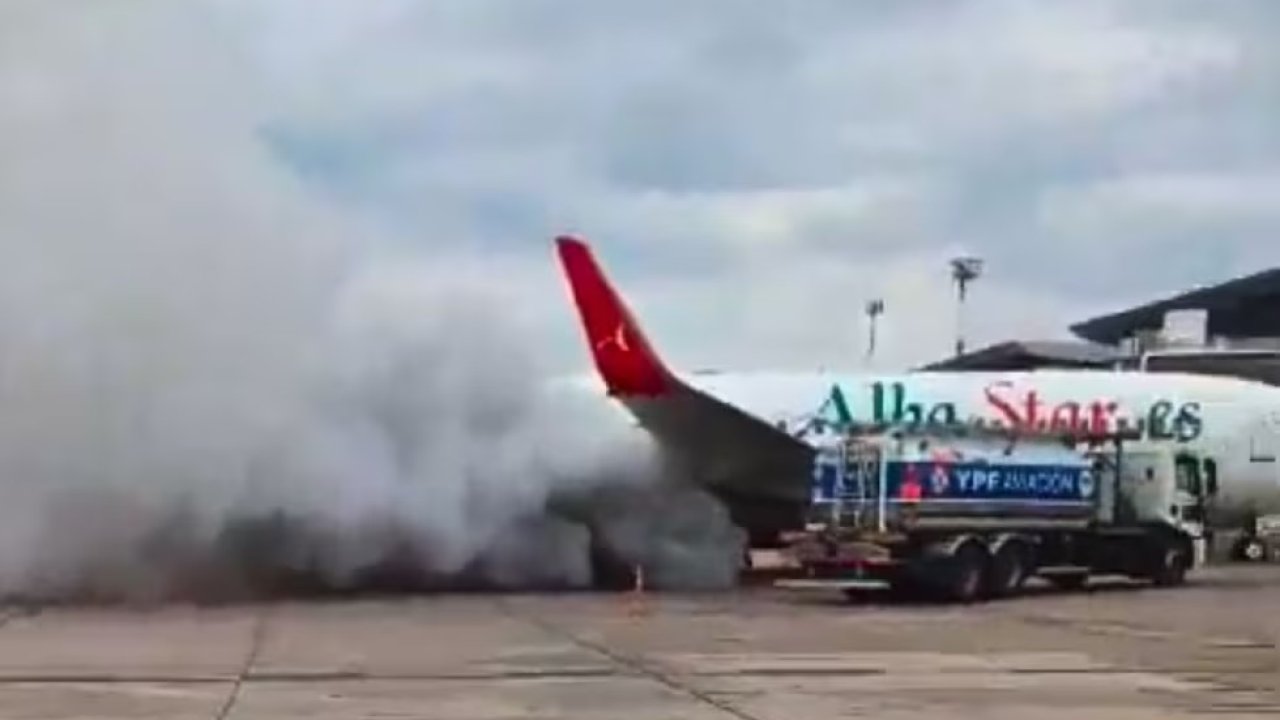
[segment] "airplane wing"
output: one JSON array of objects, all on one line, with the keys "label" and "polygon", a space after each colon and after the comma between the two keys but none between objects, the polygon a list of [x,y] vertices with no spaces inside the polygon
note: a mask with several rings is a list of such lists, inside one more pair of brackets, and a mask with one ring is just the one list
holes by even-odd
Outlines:
[{"label": "airplane wing", "polygon": [[790,507],[808,500],[808,471],[812,447],[766,422],[696,388],[678,376],[663,362],[583,240],[568,235],[556,238],[559,257],[598,373],[605,383],[609,395],[625,406],[668,451],[673,451],[695,479],[726,500],[741,517],[758,512],[777,517],[779,503]]}]

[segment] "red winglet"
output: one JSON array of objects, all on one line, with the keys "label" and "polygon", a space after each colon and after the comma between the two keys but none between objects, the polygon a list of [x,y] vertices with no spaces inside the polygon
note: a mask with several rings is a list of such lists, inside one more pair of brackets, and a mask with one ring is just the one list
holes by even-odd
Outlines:
[{"label": "red winglet", "polygon": [[672,376],[654,351],[625,304],[613,288],[584,241],[573,236],[559,236],[556,240],[559,257],[570,287],[597,369],[612,396],[657,396],[669,392]]}]

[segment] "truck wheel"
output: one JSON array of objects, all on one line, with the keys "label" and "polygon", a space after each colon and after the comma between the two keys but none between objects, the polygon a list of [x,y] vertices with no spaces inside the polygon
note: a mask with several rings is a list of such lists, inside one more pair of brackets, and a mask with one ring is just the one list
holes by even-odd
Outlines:
[{"label": "truck wheel", "polygon": [[1150,578],[1154,585],[1162,587],[1168,587],[1180,585],[1184,582],[1189,563],[1189,558],[1186,548],[1180,543],[1167,543],[1156,550],[1150,574]]},{"label": "truck wheel", "polygon": [[1236,546],[1235,555],[1241,560],[1251,562],[1259,562],[1265,559],[1266,555],[1266,547],[1262,540],[1256,537],[1245,537],[1240,540]]},{"label": "truck wheel", "polygon": [[958,602],[969,603],[981,598],[985,591],[984,585],[988,574],[989,556],[984,547],[972,542],[966,542],[959,547],[946,565],[945,580],[942,589],[947,599]]},{"label": "truck wheel", "polygon": [[995,598],[1006,597],[1016,594],[1026,580],[1029,570],[1029,552],[1021,542],[1011,541],[1004,544],[990,561],[985,581],[986,591],[989,596]]}]

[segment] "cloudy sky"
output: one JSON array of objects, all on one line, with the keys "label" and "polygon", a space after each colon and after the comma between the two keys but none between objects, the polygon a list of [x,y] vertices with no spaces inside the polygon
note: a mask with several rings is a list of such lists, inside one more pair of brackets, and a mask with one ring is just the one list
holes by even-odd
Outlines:
[{"label": "cloudy sky", "polygon": [[934,359],[951,348],[955,319],[946,259],[961,251],[982,255],[988,268],[972,294],[971,340],[1063,336],[1068,322],[1196,284],[1280,263],[1280,55],[1274,40],[1280,13],[1269,0],[862,2],[819,0],[791,3],[504,0],[190,0],[10,0],[0,7],[0,211],[10,216],[7,232],[34,239],[72,232],[97,237],[103,259],[126,231],[173,239],[197,232],[206,239],[268,232],[331,253],[328,237],[348,235],[370,256],[408,259],[491,286],[559,368],[582,367],[585,355],[552,254],[551,237],[565,230],[588,236],[660,349],[680,368],[859,365],[865,344],[861,306],[872,296],[886,299],[879,365],[890,367]]}]

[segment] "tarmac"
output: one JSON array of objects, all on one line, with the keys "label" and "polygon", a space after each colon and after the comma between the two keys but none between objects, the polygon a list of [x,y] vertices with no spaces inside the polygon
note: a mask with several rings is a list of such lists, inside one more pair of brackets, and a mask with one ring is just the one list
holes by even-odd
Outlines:
[{"label": "tarmac", "polygon": [[399,718],[490,720],[502,718],[782,720],[871,717],[889,720],[913,718],[1255,718],[1280,716],[1280,565],[1209,568],[1184,587],[1164,590],[1110,584],[1074,594],[1037,589],[1022,598],[969,606],[907,604],[872,595],[851,603],[838,594],[751,588],[720,594],[459,595],[138,610],[93,608],[9,609],[0,626],[0,718],[330,719]]}]

